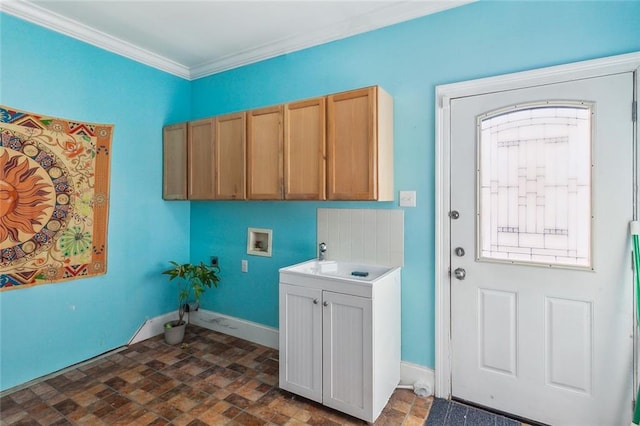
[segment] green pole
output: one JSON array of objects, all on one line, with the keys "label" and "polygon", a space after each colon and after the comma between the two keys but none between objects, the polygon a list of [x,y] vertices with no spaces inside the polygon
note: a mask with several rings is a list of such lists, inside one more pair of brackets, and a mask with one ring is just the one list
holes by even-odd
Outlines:
[{"label": "green pole", "polygon": [[[637,320],[638,325],[640,328],[640,244],[639,240],[640,226],[640,222],[636,221],[631,222],[630,230],[632,235],[633,245],[633,256],[635,279],[636,306]],[[635,407],[633,417],[633,425],[640,425],[640,386],[637,391]]]}]

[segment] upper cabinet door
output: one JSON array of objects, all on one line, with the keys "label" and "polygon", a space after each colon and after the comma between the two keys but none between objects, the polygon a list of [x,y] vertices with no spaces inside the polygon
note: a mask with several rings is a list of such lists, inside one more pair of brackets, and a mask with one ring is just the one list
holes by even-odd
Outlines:
[{"label": "upper cabinet door", "polygon": [[166,200],[187,200],[187,123],[181,123],[163,127],[163,198]]},{"label": "upper cabinet door", "polygon": [[247,176],[248,180],[247,189],[249,199],[268,200],[283,199],[283,105],[278,106],[254,110],[247,113]]},{"label": "upper cabinet door", "polygon": [[393,102],[391,97],[378,86],[331,95],[327,99],[327,120],[328,126],[327,143],[328,147],[327,168],[328,200],[393,200]]},{"label": "upper cabinet door", "polygon": [[215,177],[214,128],[214,118],[210,118],[201,120],[189,122],[188,131],[188,153],[189,171],[188,175],[189,185],[189,199],[196,200],[200,200],[215,199]]},{"label": "upper cabinet door", "polygon": [[326,151],[326,128],[325,97],[322,97],[285,105],[284,165],[285,199],[312,200],[326,200],[326,174],[325,169]]},{"label": "upper cabinet door", "polygon": [[246,200],[246,114],[242,112],[240,113],[232,114],[221,116],[215,118],[215,144],[216,184],[215,199]]}]

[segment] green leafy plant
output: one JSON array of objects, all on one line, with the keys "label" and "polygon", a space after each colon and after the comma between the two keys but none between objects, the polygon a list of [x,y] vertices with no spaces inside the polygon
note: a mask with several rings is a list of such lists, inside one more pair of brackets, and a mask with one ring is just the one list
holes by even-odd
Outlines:
[{"label": "green leafy plant", "polygon": [[179,320],[172,325],[182,325],[188,299],[193,295],[193,300],[198,304],[201,296],[208,288],[217,287],[220,279],[218,274],[220,270],[219,266],[210,266],[203,263],[195,264],[188,263],[182,264],[172,261],[170,261],[173,267],[161,273],[169,276],[169,281],[179,278],[178,290],[179,314]]}]

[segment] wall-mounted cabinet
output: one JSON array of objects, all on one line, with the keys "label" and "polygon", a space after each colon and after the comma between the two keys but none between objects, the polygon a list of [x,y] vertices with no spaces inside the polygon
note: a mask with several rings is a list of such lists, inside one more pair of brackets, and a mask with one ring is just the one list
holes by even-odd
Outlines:
[{"label": "wall-mounted cabinet", "polygon": [[180,123],[163,127],[163,198],[166,200],[187,200],[187,123]]},{"label": "wall-mounted cabinet", "polygon": [[327,103],[327,185],[328,191],[327,198],[331,200],[369,200],[390,201],[394,200],[393,187],[393,100],[385,91],[375,86],[327,96]]},{"label": "wall-mounted cabinet", "polygon": [[246,200],[246,112],[215,117],[215,168],[216,174],[215,199],[238,200]]},{"label": "wall-mounted cabinet", "polygon": [[284,163],[284,181],[285,199],[294,200],[325,200],[326,194],[326,97],[312,99],[285,105]]},{"label": "wall-mounted cabinet", "polygon": [[249,199],[258,200],[278,200],[283,198],[283,105],[265,108],[247,112],[247,193]]},{"label": "wall-mounted cabinet", "polygon": [[165,126],[163,130],[163,145],[164,151],[163,198],[167,200],[225,200],[246,199],[246,113],[241,113],[227,115]]},{"label": "wall-mounted cabinet", "polygon": [[215,173],[214,126],[215,122],[213,118],[208,118],[201,120],[193,121],[188,123],[188,198],[192,200],[208,200],[215,199],[214,193],[215,185]]},{"label": "wall-mounted cabinet", "polygon": [[164,127],[164,174],[163,197],[168,200],[184,199],[199,200],[282,200],[367,200],[390,201],[394,200],[393,173],[393,99],[383,89],[375,86],[281,105]]}]

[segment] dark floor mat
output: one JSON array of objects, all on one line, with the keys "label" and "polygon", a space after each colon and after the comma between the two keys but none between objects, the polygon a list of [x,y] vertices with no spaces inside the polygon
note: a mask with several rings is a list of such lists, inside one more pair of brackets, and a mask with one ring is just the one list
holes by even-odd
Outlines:
[{"label": "dark floor mat", "polygon": [[428,418],[425,422],[425,426],[519,426],[522,424],[515,420],[483,410],[456,402],[439,398],[435,398],[431,407]]}]

